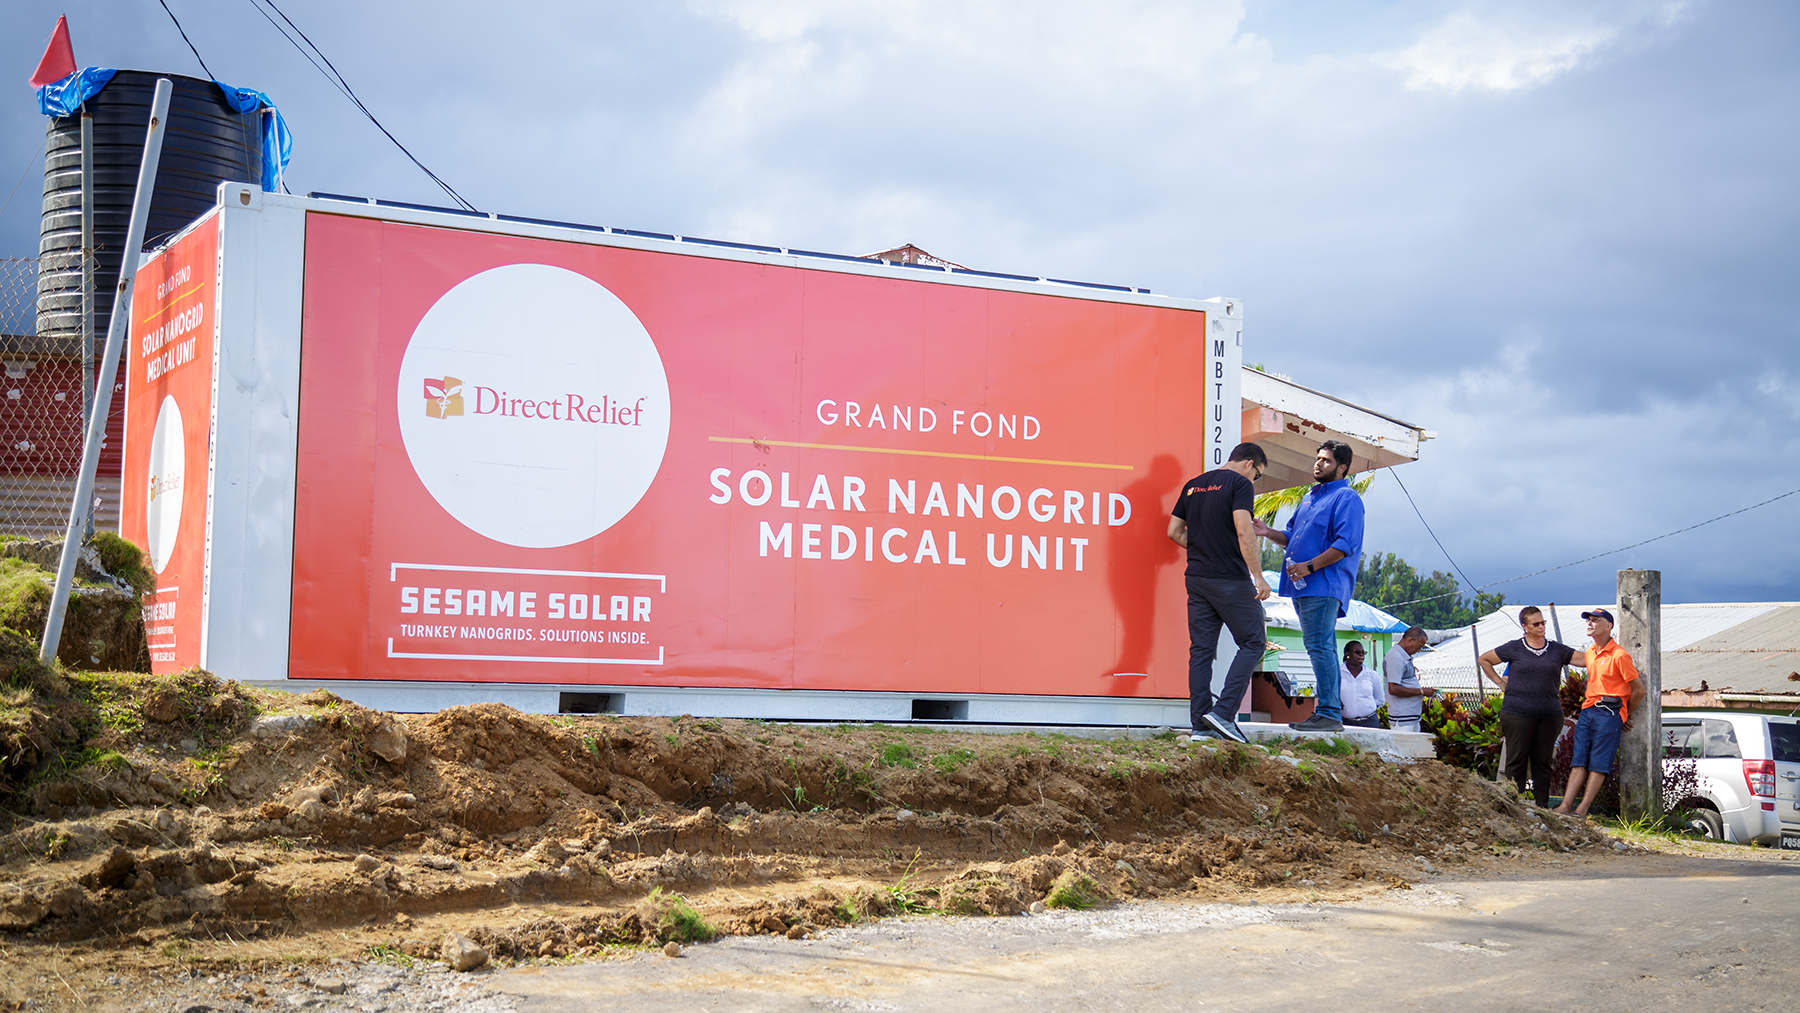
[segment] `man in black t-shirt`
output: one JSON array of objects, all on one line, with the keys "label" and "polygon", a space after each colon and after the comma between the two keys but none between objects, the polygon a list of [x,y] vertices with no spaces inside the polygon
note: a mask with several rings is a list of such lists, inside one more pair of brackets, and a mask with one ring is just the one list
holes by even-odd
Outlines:
[{"label": "man in black t-shirt", "polygon": [[[1168,536],[1188,551],[1186,578],[1190,635],[1190,714],[1194,740],[1210,733],[1241,742],[1248,741],[1235,722],[1238,707],[1266,647],[1265,618],[1260,602],[1272,594],[1260,571],[1260,555],[1251,526],[1255,479],[1260,478],[1267,464],[1266,453],[1255,443],[1245,442],[1235,447],[1226,466],[1200,475],[1184,485],[1171,512]],[[1217,701],[1210,689],[1221,624],[1230,630],[1238,648]]]}]

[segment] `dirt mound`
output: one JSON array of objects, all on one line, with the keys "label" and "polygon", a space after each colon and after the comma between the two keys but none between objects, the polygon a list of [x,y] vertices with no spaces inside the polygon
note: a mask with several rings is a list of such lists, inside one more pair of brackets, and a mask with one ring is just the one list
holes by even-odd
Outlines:
[{"label": "dirt mound", "polygon": [[18,814],[0,845],[0,932],[45,943],[79,941],[108,948],[175,945],[206,938],[248,941],[357,930],[356,945],[427,957],[451,925],[506,961],[737,933],[809,934],[824,926],[895,913],[1013,914],[1039,902],[1081,907],[1118,898],[1290,892],[1297,896],[1400,886],[1444,865],[1478,866],[1595,845],[1603,835],[1523,805],[1508,791],[1436,762],[1395,765],[1341,743],[1285,746],[1189,745],[1183,735],[1105,741],[1044,734],[984,735],[902,727],[812,727],[684,718],[535,717],[492,703],[412,718],[370,711],[321,692],[304,697],[250,691],[197,672],[176,677],[70,674],[82,741],[57,751],[12,798]]},{"label": "dirt mound", "polygon": [[[148,672],[149,658],[141,607],[142,597],[154,587],[154,575],[145,564],[142,550],[115,534],[102,531],[80,549],[58,649],[58,660],[67,668],[99,671],[122,669]],[[0,539],[0,626],[36,637],[44,628],[62,548],[62,539],[8,539]]]}]

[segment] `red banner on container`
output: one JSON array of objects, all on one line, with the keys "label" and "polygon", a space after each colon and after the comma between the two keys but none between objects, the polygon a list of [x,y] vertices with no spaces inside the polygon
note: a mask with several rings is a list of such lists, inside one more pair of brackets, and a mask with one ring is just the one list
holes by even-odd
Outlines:
[{"label": "red banner on container", "polygon": [[307,226],[291,677],[1185,697],[1187,646],[1179,550],[1165,538],[1167,510],[1182,480],[1203,469],[1206,315],[1191,309],[1152,306],[852,274],[310,214]]},{"label": "red banner on container", "polygon": [[156,589],[144,600],[144,618],[153,672],[179,672],[200,664],[208,473],[211,445],[219,219],[216,213],[200,222],[140,269],[135,283],[126,360],[126,430],[134,436],[125,449],[122,483],[121,528],[123,536],[144,548],[156,577]]}]

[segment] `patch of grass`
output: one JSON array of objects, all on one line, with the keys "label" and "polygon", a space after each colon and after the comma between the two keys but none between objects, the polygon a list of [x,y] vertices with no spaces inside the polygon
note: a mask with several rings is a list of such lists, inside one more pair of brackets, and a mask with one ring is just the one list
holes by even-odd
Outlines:
[{"label": "patch of grass", "polygon": [[912,745],[902,742],[891,742],[883,745],[880,752],[880,763],[885,766],[897,766],[915,770],[918,765]]},{"label": "patch of grass", "polygon": [[129,762],[124,755],[115,750],[89,747],[80,753],[74,766],[78,768],[91,767],[101,771],[109,771],[129,766]]},{"label": "patch of grass", "polygon": [[672,747],[679,747],[681,743],[679,736],[674,734],[665,734],[664,738],[666,743]]},{"label": "patch of grass", "polygon": [[1346,757],[1358,754],[1361,750],[1355,743],[1346,738],[1335,736],[1328,739],[1308,738],[1295,743],[1292,747],[1295,751],[1306,751],[1325,756]]},{"label": "patch of grass", "polygon": [[928,913],[931,909],[918,898],[916,890],[908,886],[915,865],[921,856],[923,849],[916,849],[913,857],[897,882],[885,888],[896,909],[903,913]]},{"label": "patch of grass", "polygon": [[155,588],[155,575],[145,564],[145,555],[139,547],[114,532],[96,531],[90,543],[97,551],[103,568],[110,574],[127,582],[141,597]]},{"label": "patch of grass", "polygon": [[974,759],[976,755],[974,751],[964,748],[957,748],[936,755],[931,758],[932,766],[945,775],[953,774],[970,761]]},{"label": "patch of grass", "polygon": [[1107,898],[1103,889],[1092,878],[1073,870],[1065,870],[1054,882],[1044,901],[1047,907],[1075,910],[1086,910],[1104,903]]},{"label": "patch of grass", "polygon": [[719,930],[702,916],[685,898],[678,894],[666,893],[658,886],[638,904],[639,920],[661,940],[688,943],[709,941],[719,936]]},{"label": "patch of grass", "polygon": [[417,962],[415,958],[401,951],[385,945],[375,945],[367,948],[366,953],[371,962],[379,963],[409,969],[413,968]]}]

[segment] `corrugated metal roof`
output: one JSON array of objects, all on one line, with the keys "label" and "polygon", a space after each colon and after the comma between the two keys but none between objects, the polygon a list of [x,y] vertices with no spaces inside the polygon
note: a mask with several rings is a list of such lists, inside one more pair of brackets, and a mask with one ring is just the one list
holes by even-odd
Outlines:
[{"label": "corrugated metal roof", "polygon": [[1710,634],[1703,638],[1696,638],[1679,647],[1672,647],[1665,641],[1664,650],[1730,651],[1800,651],[1800,605],[1772,605],[1761,607],[1756,616],[1716,634]]},{"label": "corrugated metal roof", "polygon": [[1735,640],[1741,627],[1784,607],[1773,603],[1757,604],[1665,605],[1662,610],[1661,647],[1664,653],[1681,650],[1704,640],[1715,639],[1728,631]]},{"label": "corrugated metal roof", "polygon": [[1662,657],[1662,684],[1665,689],[1681,688],[1697,689],[1704,683],[1709,689],[1741,692],[1782,693],[1800,692],[1800,681],[1789,681],[1789,675],[1800,670],[1800,651],[1681,651],[1664,653]]}]

